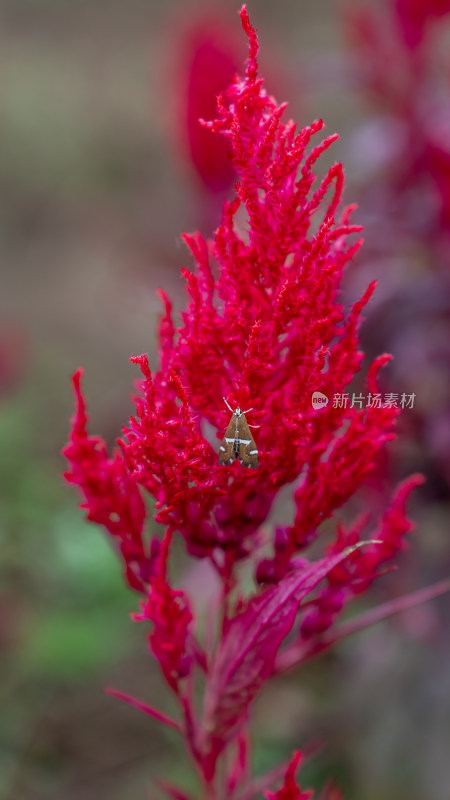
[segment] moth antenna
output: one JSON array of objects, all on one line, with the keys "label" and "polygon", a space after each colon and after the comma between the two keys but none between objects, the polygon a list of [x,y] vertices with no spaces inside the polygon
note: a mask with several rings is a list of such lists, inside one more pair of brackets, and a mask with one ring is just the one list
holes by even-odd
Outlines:
[{"label": "moth antenna", "polygon": [[251,408],[247,410],[241,413],[246,414],[253,410],[253,408]]},{"label": "moth antenna", "polygon": [[225,403],[231,412],[234,413],[233,410],[225,398],[224,396],[223,399]]}]

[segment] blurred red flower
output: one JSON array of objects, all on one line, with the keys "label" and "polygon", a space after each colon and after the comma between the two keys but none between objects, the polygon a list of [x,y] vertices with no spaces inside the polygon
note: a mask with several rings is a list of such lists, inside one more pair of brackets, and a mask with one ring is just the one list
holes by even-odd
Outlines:
[{"label": "blurred red flower", "polygon": [[381,3],[362,4],[354,3],[346,7],[344,20],[354,42],[351,80],[363,93],[363,102],[370,107],[370,121],[366,121],[354,131],[351,151],[357,168],[352,171],[359,183],[359,212],[365,225],[365,246],[358,271],[353,271],[351,294],[357,291],[362,275],[381,275],[383,287],[367,315],[363,338],[365,349],[375,353],[381,348],[395,351],[398,356],[389,372],[387,387],[417,392],[417,374],[421,375],[423,388],[415,405],[403,418],[406,450],[416,452],[415,463],[430,477],[428,493],[447,496],[450,471],[449,443],[450,419],[450,385],[447,377],[450,354],[449,303],[450,238],[450,73],[449,50],[445,45],[450,29],[450,2],[427,2],[423,0],[385,0]]},{"label": "blurred red flower", "polygon": [[230,148],[223,138],[215,136],[201,123],[202,119],[211,119],[216,115],[217,98],[231,83],[240,66],[240,43],[236,42],[234,29],[228,24],[228,20],[216,7],[214,15],[205,7],[189,17],[189,23],[181,27],[177,36],[177,48],[175,84],[177,89],[177,105],[174,125],[184,151],[196,174],[208,192],[222,194],[230,188],[235,176],[230,157]]},{"label": "blurred red flower", "polygon": [[405,42],[409,47],[414,48],[418,47],[422,42],[425,36],[427,25],[432,21],[450,12],[450,0],[394,0],[394,6],[398,18]]}]

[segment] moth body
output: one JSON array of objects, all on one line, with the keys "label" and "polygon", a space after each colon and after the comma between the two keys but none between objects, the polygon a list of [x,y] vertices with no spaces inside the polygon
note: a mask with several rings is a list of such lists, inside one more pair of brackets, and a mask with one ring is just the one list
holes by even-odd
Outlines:
[{"label": "moth body", "polygon": [[238,406],[233,413],[219,449],[219,459],[218,463],[221,465],[228,465],[232,463],[235,458],[239,458],[241,465],[250,468],[256,468],[258,465],[258,451],[245,416],[246,412],[242,412]]}]

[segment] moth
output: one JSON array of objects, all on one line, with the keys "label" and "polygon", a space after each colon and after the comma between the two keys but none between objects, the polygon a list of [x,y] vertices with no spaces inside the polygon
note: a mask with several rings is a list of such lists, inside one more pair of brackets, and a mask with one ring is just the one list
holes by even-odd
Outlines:
[{"label": "moth", "polygon": [[219,457],[218,461],[219,465],[230,465],[235,458],[239,458],[241,465],[250,468],[256,468],[258,465],[258,451],[255,443],[249,428],[258,426],[249,426],[244,415],[253,409],[242,412],[238,406],[235,410],[231,408],[225,398],[223,398],[228,408],[232,411],[232,415],[219,449]]}]

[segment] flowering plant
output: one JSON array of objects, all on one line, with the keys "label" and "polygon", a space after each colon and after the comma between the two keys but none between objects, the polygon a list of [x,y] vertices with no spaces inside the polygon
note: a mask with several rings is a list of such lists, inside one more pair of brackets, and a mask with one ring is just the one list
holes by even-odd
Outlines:
[{"label": "flowering plant", "polygon": [[[74,377],[77,406],[69,443],[63,451],[71,466],[65,478],[81,488],[88,519],[106,528],[120,551],[128,584],[142,595],[141,609],[133,618],[150,623],[149,646],[180,706],[179,722],[127,696],[116,693],[181,734],[198,773],[203,798],[251,799],[263,791],[270,800],[307,800],[294,781],[300,756],[263,778],[252,778],[249,762],[248,727],[253,702],[270,677],[302,662],[359,626],[358,621],[337,627],[337,618],[352,597],[368,588],[383,565],[403,547],[410,525],[404,510],[408,494],[422,479],[415,475],[402,484],[379,521],[358,517],[351,526],[331,525],[332,537],[321,559],[310,561],[303,554],[319,535],[321,525],[352,497],[374,470],[380,453],[392,435],[399,409],[374,402],[365,407],[312,406],[311,395],[344,391],[360,368],[363,355],[358,349],[358,323],[375,285],[347,313],[338,299],[343,270],[362,242],[348,239],[361,229],[351,223],[352,206],[339,210],[344,181],[342,164],[334,164],[317,184],[314,169],[319,157],[335,141],[335,135],[309,146],[323,127],[321,119],[298,131],[292,121],[282,122],[284,108],[267,95],[257,69],[258,40],[243,6],[240,17],[250,45],[245,77],[236,79],[218,101],[219,119],[204,124],[227,139],[238,180],[235,199],[224,205],[222,221],[211,243],[198,234],[183,236],[195,263],[194,271],[183,270],[190,301],[176,329],[169,299],[161,292],[165,310],[160,327],[160,369],[152,375],[146,354],[131,359],[143,372],[135,412],[111,456],[100,438],[89,435],[79,370]],[[209,560],[221,584],[213,633],[202,642],[190,598],[171,582],[168,559],[174,534],[182,537],[190,557]],[[253,406],[248,418],[256,425],[260,462],[256,470],[244,470],[237,460],[230,466],[219,466],[214,434],[221,439],[229,419],[222,397],[235,408]],[[269,514],[281,488],[292,485],[296,512],[289,524],[271,525]],[[145,494],[153,498],[163,537],[145,537]],[[390,357],[384,354],[371,364],[366,385],[373,396],[377,393],[377,373]],[[244,590],[241,563],[252,565],[255,587],[250,594]],[[179,800],[188,798],[183,791],[164,782],[168,795]],[[285,783],[275,794],[266,792],[283,773]]]}]

